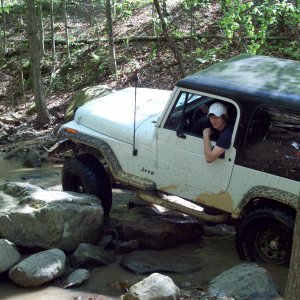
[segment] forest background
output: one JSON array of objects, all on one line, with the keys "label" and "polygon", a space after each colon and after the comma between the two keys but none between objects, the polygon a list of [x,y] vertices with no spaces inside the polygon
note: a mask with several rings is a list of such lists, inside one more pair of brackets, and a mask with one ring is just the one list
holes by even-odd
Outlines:
[{"label": "forest background", "polygon": [[[63,122],[67,106],[73,94],[85,87],[101,84],[117,89],[135,85],[136,74],[139,74],[139,85],[150,88],[171,89],[180,78],[201,70],[230,57],[243,53],[266,55],[296,60],[300,60],[300,0],[172,0],[40,0],[1,0],[0,25],[1,29],[0,60],[0,140],[1,152],[8,145],[18,139],[22,145],[24,138],[31,141],[40,135],[44,139],[45,133],[54,135],[57,128]],[[300,291],[300,277],[298,273],[300,261],[300,215],[297,213],[291,266],[285,299],[299,299]]]},{"label": "forest background", "polygon": [[1,0],[1,40],[0,73],[1,77],[0,90],[0,114],[9,111],[32,114],[30,107],[34,105],[34,124],[36,128],[45,128],[61,121],[68,101],[73,93],[85,87],[100,84],[105,84],[115,89],[134,85],[135,75],[138,71],[142,87],[169,89],[181,78],[232,56],[245,52],[300,60],[300,15],[299,0],[292,1],[262,0],[255,1],[239,0],[171,0],[89,0],[85,1],[73,0]]}]

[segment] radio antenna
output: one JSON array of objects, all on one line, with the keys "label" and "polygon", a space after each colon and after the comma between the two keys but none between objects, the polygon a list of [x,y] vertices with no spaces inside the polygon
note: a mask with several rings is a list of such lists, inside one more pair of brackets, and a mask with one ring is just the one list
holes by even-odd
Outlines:
[{"label": "radio antenna", "polygon": [[136,112],[137,108],[136,104],[137,100],[137,86],[139,82],[140,84],[140,78],[139,80],[138,72],[136,72],[135,77],[135,93],[134,110],[134,120],[133,137],[133,156],[137,156],[137,149],[135,147],[135,140],[136,124]]}]

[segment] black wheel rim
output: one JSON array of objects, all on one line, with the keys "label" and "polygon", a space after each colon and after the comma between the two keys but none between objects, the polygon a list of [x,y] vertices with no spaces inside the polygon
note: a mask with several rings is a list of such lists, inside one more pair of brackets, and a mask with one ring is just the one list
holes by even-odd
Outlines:
[{"label": "black wheel rim", "polygon": [[273,226],[269,226],[261,229],[256,235],[254,245],[258,254],[259,254],[264,261],[280,264],[287,262],[290,256],[291,242],[289,233],[279,225],[277,223],[277,228]]}]

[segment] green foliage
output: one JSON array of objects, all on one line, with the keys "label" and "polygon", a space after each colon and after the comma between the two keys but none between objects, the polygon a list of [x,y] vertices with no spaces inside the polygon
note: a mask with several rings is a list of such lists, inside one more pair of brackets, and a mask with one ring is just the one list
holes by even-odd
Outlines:
[{"label": "green foliage", "polygon": [[150,60],[153,60],[157,57],[158,49],[159,51],[158,46],[156,43],[152,43],[151,46],[150,56]]},{"label": "green foliage", "polygon": [[216,47],[208,49],[206,49],[199,47],[193,53],[193,54],[196,58],[197,63],[206,64],[206,63],[211,64],[216,63],[221,61],[222,60],[218,58],[218,53],[222,51],[223,51],[224,48],[222,47]]},{"label": "green foliage", "polygon": [[[152,25],[154,30],[153,31],[154,35],[158,36],[162,34],[162,31],[161,22],[157,15],[156,15],[151,18]],[[165,20],[167,24],[167,19],[165,19]]]},{"label": "green foliage", "polygon": [[300,51],[299,42],[295,41],[290,41],[288,45],[289,46],[280,47],[279,50],[280,51],[282,52],[284,56],[287,56],[292,58],[296,60],[300,60]]},{"label": "green foliage", "polygon": [[9,13],[10,11],[10,6],[6,5],[4,5],[3,10],[1,6],[0,8],[0,13],[2,14],[4,10],[5,13]]},{"label": "green foliage", "polygon": [[201,8],[210,6],[211,4],[209,0],[184,0],[182,4],[183,4],[183,8],[188,11],[193,10],[199,9]]},{"label": "green foliage", "polygon": [[171,32],[171,35],[176,38],[180,38],[182,36],[182,32],[178,29],[177,28],[173,28]]},{"label": "green foliage", "polygon": [[267,45],[267,49],[272,53],[272,52],[276,52],[277,54],[277,56],[287,57],[296,60],[300,60],[300,51],[299,42],[297,41],[289,41],[287,42],[281,43],[277,43],[273,45]]},{"label": "green foliage", "polygon": [[[60,61],[60,65],[55,66],[56,74],[52,79],[52,83],[51,90],[57,92],[74,91],[86,86],[97,84],[102,77],[107,77],[109,72],[109,63],[107,50],[97,45],[87,45],[83,43],[79,44],[78,43],[70,48],[70,62],[66,59],[64,51],[58,53],[57,61]],[[52,58],[50,52],[48,57],[44,57],[42,61],[42,70],[44,74],[47,70],[48,75],[53,71],[53,66],[48,64]],[[45,73],[45,78],[48,78]]]},{"label": "green foliage", "polygon": [[21,65],[22,69],[29,70],[30,68],[30,63],[29,59],[25,58],[23,58],[21,62]]},{"label": "green foliage", "polygon": [[226,7],[227,9],[220,23],[226,34],[230,42],[235,43],[239,43],[240,40],[244,45],[247,51],[254,54],[258,53],[262,46],[266,45],[266,38],[272,34],[280,34],[284,31],[294,27],[295,31],[300,21],[300,10],[287,1],[286,0],[280,1],[264,0],[255,2],[243,0],[226,0]]},{"label": "green foliage", "polygon": [[147,0],[125,0],[121,2],[116,4],[116,15],[120,17],[127,18],[131,16],[133,14],[134,10],[138,9],[152,2],[153,1]]}]

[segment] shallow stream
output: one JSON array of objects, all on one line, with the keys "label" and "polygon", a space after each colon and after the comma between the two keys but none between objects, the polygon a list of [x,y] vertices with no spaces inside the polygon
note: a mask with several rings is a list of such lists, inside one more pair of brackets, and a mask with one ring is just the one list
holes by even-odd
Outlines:
[{"label": "shallow stream", "polygon": [[32,184],[41,186],[45,188],[54,186],[60,184],[61,169],[62,165],[56,165],[48,163],[43,163],[41,168],[27,168],[23,167],[22,163],[18,161],[12,160],[7,160],[0,156],[0,180],[13,181],[28,182]]},{"label": "shallow stream", "polygon": [[[33,289],[25,289],[17,286],[9,280],[7,274],[0,274],[0,299],[27,300],[38,299],[47,300],[76,299],[81,300],[103,299],[94,295],[105,295],[109,299],[118,299],[123,292],[115,288],[115,283],[119,281],[125,281],[129,278],[132,282],[141,277],[126,270],[118,264],[122,256],[116,256],[116,262],[108,266],[93,269],[89,280],[79,287],[71,289],[63,289],[58,287],[53,283],[47,284],[41,287]],[[205,288],[208,281],[220,273],[242,262],[238,257],[235,250],[233,236],[218,234],[210,236],[204,236],[201,240],[194,243],[180,246],[173,249],[165,250],[171,255],[187,255],[197,256],[203,265],[202,269],[190,274],[164,274],[171,277],[176,285],[184,285],[192,287]],[[26,182],[46,188],[51,187],[60,188],[61,165],[57,165],[45,164],[40,168],[31,169],[22,167],[21,163],[5,160],[0,158],[0,181],[17,181]],[[289,268],[275,265],[264,265],[270,272],[274,281],[279,288],[281,295],[283,295]],[[127,202],[134,193],[121,190],[114,190],[113,197],[113,209],[118,213],[124,213]],[[0,203],[0,208],[9,204],[9,199],[4,202]]]}]

